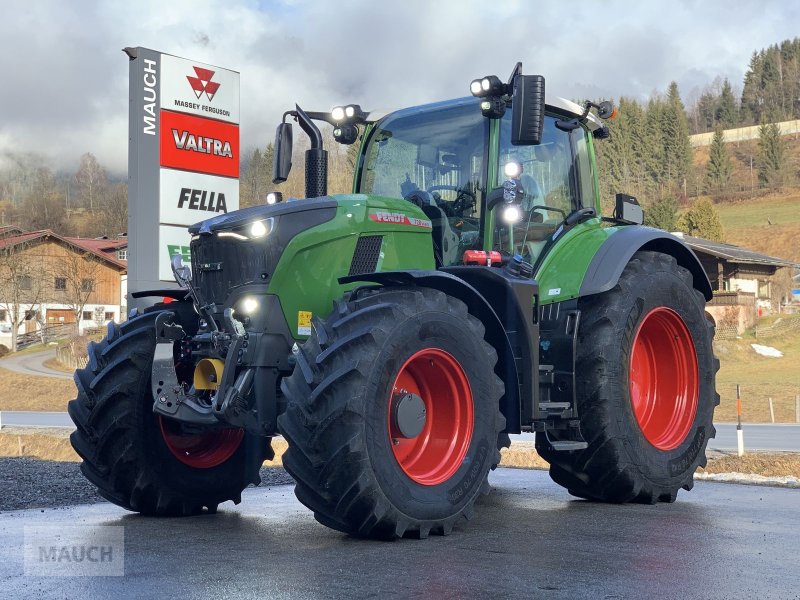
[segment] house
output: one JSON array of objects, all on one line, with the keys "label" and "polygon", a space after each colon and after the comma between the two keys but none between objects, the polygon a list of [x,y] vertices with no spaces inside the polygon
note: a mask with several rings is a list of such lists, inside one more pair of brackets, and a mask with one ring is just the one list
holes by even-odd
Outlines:
[{"label": "house", "polygon": [[740,333],[754,325],[757,317],[770,312],[781,304],[782,299],[774,290],[773,279],[778,269],[799,267],[795,262],[762,254],[737,246],[676,233],[696,254],[708,276],[715,296],[707,305],[708,316],[718,324],[736,325],[736,332]]},{"label": "house", "polygon": [[120,321],[126,315],[127,239],[89,239],[62,236],[50,230],[26,232],[0,227],[0,344],[11,346],[11,330],[16,326],[18,334],[27,333],[55,325],[71,325],[82,332],[86,329],[101,326],[111,320]]}]

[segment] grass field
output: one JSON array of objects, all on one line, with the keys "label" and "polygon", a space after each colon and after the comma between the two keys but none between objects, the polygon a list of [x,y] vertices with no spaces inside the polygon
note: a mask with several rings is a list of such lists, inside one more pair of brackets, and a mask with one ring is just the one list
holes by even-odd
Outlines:
[{"label": "grass field", "polygon": [[[756,338],[753,333],[747,333],[740,339],[715,342],[715,353],[720,360],[721,366],[717,376],[717,388],[722,400],[716,412],[716,421],[736,421],[736,384],[740,385],[743,408],[743,421],[753,423],[770,421],[768,398],[772,397],[776,422],[795,422],[795,396],[800,394],[800,333],[795,331],[788,334],[762,339]],[[773,347],[784,353],[783,358],[772,358],[759,355],[751,347],[752,342]],[[800,319],[800,315],[791,318]],[[773,321],[778,317],[774,317],[769,320]]]},{"label": "grass field", "polygon": [[0,369],[0,374],[3,378],[2,389],[0,393],[0,411],[53,411],[64,412],[68,401],[75,398],[77,391],[74,383],[70,380],[51,377],[26,375]]}]

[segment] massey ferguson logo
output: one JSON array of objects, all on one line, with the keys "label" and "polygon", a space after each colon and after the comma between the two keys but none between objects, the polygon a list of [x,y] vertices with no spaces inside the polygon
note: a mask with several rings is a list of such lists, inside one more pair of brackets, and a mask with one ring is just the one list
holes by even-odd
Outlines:
[{"label": "massey ferguson logo", "polygon": [[194,210],[201,210],[218,213],[227,213],[226,201],[224,193],[209,192],[205,190],[186,188],[182,188],[179,197],[177,206],[179,209],[185,207]]},{"label": "massey ferguson logo", "polygon": [[174,141],[177,149],[195,152],[228,158],[233,158],[230,142],[202,136],[195,135],[185,130],[181,131],[173,127],[172,132]]},{"label": "massey ferguson logo", "polygon": [[221,84],[213,81],[212,81],[215,71],[194,66],[196,77],[189,75],[187,79],[198,100],[204,92],[209,101],[212,101]]}]

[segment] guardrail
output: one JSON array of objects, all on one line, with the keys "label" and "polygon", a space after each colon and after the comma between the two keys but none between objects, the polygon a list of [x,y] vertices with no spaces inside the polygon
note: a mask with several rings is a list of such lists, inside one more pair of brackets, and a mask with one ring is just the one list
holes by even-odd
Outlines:
[{"label": "guardrail", "polygon": [[0,411],[0,430],[4,427],[59,428],[69,428],[74,429],[74,425],[67,412],[49,412],[27,411]]}]

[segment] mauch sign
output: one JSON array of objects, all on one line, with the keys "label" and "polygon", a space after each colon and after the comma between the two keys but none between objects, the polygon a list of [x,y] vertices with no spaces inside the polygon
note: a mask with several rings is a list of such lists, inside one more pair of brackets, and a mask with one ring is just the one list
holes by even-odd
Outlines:
[{"label": "mauch sign", "polygon": [[[239,73],[233,71],[139,47],[124,49],[130,59],[129,165],[128,288],[131,292],[165,287],[165,282],[174,283],[170,267],[171,257],[179,253],[187,263],[190,258],[188,226],[204,219],[239,209]],[[151,302],[138,303],[130,297],[128,306],[146,305]]]}]

